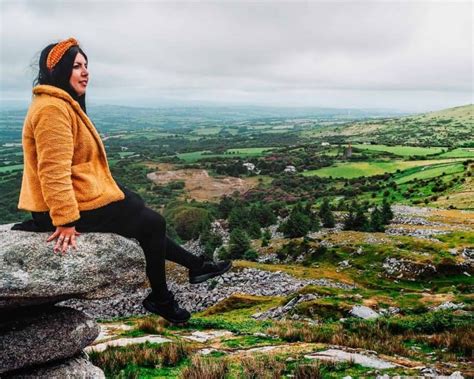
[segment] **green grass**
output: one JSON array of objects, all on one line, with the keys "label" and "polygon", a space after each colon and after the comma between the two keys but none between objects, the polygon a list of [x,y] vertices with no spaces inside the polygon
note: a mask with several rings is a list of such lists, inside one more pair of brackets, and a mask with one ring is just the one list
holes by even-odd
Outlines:
[{"label": "green grass", "polygon": [[222,129],[221,127],[207,127],[205,128],[199,128],[193,131],[193,134],[200,135],[214,135],[219,133]]},{"label": "green grass", "polygon": [[409,182],[415,179],[427,179],[437,177],[443,174],[452,174],[461,173],[464,171],[464,167],[462,163],[458,162],[450,164],[444,164],[429,166],[425,166],[413,168],[404,171],[401,176],[395,179],[396,184],[401,184]]},{"label": "green grass", "polygon": [[442,153],[443,149],[446,150],[446,148],[438,147],[425,147],[403,146],[398,146],[376,145],[371,145],[359,144],[357,145],[353,145],[354,148],[365,150],[378,151],[383,151],[391,153],[400,156],[409,156],[416,155],[421,156]]},{"label": "green grass", "polygon": [[121,158],[128,156],[136,154],[133,152],[120,152],[118,153]]},{"label": "green grass", "polygon": [[386,173],[392,173],[398,170],[403,170],[414,167],[426,166],[426,167],[437,164],[455,162],[455,160],[444,159],[446,160],[429,160],[407,161],[400,160],[390,161],[351,162],[338,163],[332,166],[315,170],[311,170],[303,172],[303,176],[314,176],[339,178],[354,178],[364,176],[380,175]]},{"label": "green grass", "polygon": [[462,157],[470,158],[474,158],[474,149],[472,148],[458,148],[441,154],[437,157],[444,158],[459,158],[457,157],[464,158]]}]

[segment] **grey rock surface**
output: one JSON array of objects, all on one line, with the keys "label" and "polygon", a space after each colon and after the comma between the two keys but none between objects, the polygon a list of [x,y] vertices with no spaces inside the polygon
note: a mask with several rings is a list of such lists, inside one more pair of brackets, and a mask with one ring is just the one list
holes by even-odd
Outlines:
[{"label": "grey rock surface", "polygon": [[366,306],[360,305],[354,305],[350,311],[350,314],[353,316],[365,319],[369,319],[376,318],[380,316],[380,314],[370,308]]},{"label": "grey rock surface", "polygon": [[45,242],[51,233],[41,233],[7,230],[4,225],[0,230],[0,300],[0,311],[23,306],[51,303],[74,297],[92,299],[112,296],[124,290],[132,290],[143,286],[146,282],[144,253],[137,242],[112,233],[84,233],[77,238],[77,251],[71,248],[64,254],[53,252],[54,242]]},{"label": "grey rock surface", "polygon": [[14,374],[6,376],[12,379],[29,379],[33,378],[50,379],[105,379],[104,372],[99,368],[93,365],[88,359],[86,354],[82,353],[79,355],[61,362],[55,363],[55,362],[48,364],[18,371]]},{"label": "grey rock surface", "polygon": [[100,330],[99,326],[82,312],[70,308],[49,306],[47,307],[31,307],[25,312],[12,312],[0,321],[0,374],[6,372],[38,364],[43,364],[48,362],[72,357],[80,353],[83,349],[94,341],[99,334]]},{"label": "grey rock surface", "polygon": [[[197,312],[207,308],[234,294],[239,293],[261,296],[286,296],[295,292],[308,285],[314,285],[352,290],[355,286],[325,278],[308,280],[296,278],[286,273],[278,271],[273,272],[250,268],[246,268],[241,270],[233,269],[219,277],[200,284],[191,284],[175,279],[178,269],[177,267],[173,273],[170,269],[167,273],[168,287],[175,295],[181,306],[192,312]],[[147,313],[142,306],[142,301],[149,294],[149,289],[140,289],[133,291],[125,291],[111,298],[92,300],[70,299],[60,304],[83,311],[94,318],[102,318],[106,319]],[[187,275],[187,270],[182,274]]]}]

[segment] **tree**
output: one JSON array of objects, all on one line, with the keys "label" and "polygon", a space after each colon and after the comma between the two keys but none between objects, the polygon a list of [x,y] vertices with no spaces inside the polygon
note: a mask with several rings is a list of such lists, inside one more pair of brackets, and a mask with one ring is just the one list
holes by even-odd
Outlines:
[{"label": "tree", "polygon": [[257,261],[258,257],[258,253],[254,250],[253,249],[249,249],[244,253],[243,258],[246,260],[253,261]]},{"label": "tree", "polygon": [[361,205],[356,208],[353,225],[353,230],[360,231],[366,231],[369,229],[369,225],[368,220],[365,214],[364,209]]},{"label": "tree", "polygon": [[254,239],[257,239],[261,237],[261,230],[260,225],[257,221],[253,220],[248,225],[246,229],[245,229],[249,236],[250,237]]},{"label": "tree", "polygon": [[286,222],[280,226],[279,230],[283,232],[286,237],[293,238],[302,237],[306,235],[310,231],[312,224],[312,220],[304,213],[300,207],[295,206],[291,212]]},{"label": "tree", "polygon": [[240,204],[239,205],[235,205],[232,209],[229,214],[228,220],[229,224],[229,228],[231,231],[236,228],[246,229],[249,227],[251,218],[249,212],[247,208]]},{"label": "tree", "polygon": [[344,230],[368,231],[369,227],[369,223],[365,214],[365,209],[354,201],[350,206],[348,215],[344,223]]},{"label": "tree", "polygon": [[222,239],[222,238],[219,234],[211,232],[209,227],[209,229],[207,229],[201,234],[200,239],[200,243],[203,248],[204,252],[205,253],[203,254],[212,259],[215,249],[222,245],[223,240]]},{"label": "tree", "polygon": [[393,212],[391,209],[391,205],[384,199],[383,203],[382,204],[382,211],[381,209],[382,221],[384,225],[386,225],[390,223],[390,222],[393,218]]},{"label": "tree", "polygon": [[335,221],[333,213],[328,200],[326,197],[323,201],[323,202],[319,211],[319,216],[322,222],[322,225],[327,228],[333,228],[335,225]]},{"label": "tree", "polygon": [[185,240],[197,239],[203,231],[209,228],[211,218],[209,213],[206,209],[184,205],[172,209],[167,212],[172,225],[180,237]]},{"label": "tree", "polygon": [[247,234],[244,230],[239,228],[235,228],[230,234],[229,243],[229,252],[230,258],[234,259],[238,259],[243,257],[245,252],[250,249],[250,242],[249,238]]},{"label": "tree", "polygon": [[384,224],[383,221],[383,217],[382,213],[377,206],[375,206],[372,211],[370,217],[370,230],[374,232],[384,232],[385,230]]},{"label": "tree", "polygon": [[250,214],[252,218],[258,222],[261,227],[266,227],[276,223],[277,219],[273,212],[271,207],[265,204],[261,204],[259,205],[253,205],[250,210]]}]

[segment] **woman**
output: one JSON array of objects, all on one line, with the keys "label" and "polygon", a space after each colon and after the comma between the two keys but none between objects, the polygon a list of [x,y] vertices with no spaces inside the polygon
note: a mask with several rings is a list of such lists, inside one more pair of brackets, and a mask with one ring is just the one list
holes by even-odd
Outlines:
[{"label": "woman", "polygon": [[228,271],[231,267],[231,261],[214,262],[208,259],[191,254],[166,236],[166,223],[162,216],[147,207],[139,196],[116,182],[110,172],[104,147],[99,135],[86,113],[85,94],[89,79],[88,59],[74,38],[49,45],[42,51],[39,62],[39,73],[33,89],[34,96],[25,120],[22,139],[24,155],[24,170],[18,208],[32,212],[33,220],[15,225],[14,230],[55,231],[46,241],[56,241],[52,251],[65,253],[70,246],[76,248],[77,244],[76,237],[82,232],[111,232],[138,240],[146,256],[146,272],[153,290],[143,302],[144,307],[149,311],[160,315],[171,322],[184,322],[190,318],[190,313],[178,305],[166,284],[165,259],[171,260],[188,268],[190,283],[199,283]]}]

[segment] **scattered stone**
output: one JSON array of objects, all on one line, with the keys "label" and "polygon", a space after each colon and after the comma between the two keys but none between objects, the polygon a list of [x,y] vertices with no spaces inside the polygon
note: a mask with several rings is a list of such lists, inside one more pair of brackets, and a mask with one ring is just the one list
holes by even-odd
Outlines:
[{"label": "scattered stone", "polygon": [[[311,280],[299,279],[280,271],[271,272],[252,268],[246,268],[242,270],[233,270],[214,280],[212,288],[208,283],[204,283],[192,285],[182,280],[171,270],[168,277],[168,286],[182,307],[192,312],[197,312],[207,308],[229,297],[233,294],[240,293],[259,296],[287,296],[300,290],[308,285],[313,285],[352,290],[355,286],[329,279],[315,279]],[[142,301],[148,294],[150,290],[145,288],[140,288],[131,292],[126,290],[112,298],[92,300],[70,299],[59,304],[83,311],[94,318],[104,318],[125,317],[135,315],[143,315],[147,314],[142,305]]]},{"label": "scattered stone", "polygon": [[220,352],[220,351],[214,348],[205,348],[200,350],[199,351],[198,349],[197,354],[202,355],[209,355],[213,353],[214,352]]},{"label": "scattered stone", "polygon": [[388,257],[383,261],[382,267],[386,275],[390,277],[404,278],[411,279],[431,276],[437,272],[436,268],[434,265],[427,263],[423,263],[413,262],[402,258]]},{"label": "scattered stone", "polygon": [[14,379],[35,378],[52,379],[50,378],[87,379],[105,379],[104,372],[99,368],[93,365],[88,359],[87,354],[83,353],[77,356],[58,363],[52,363],[40,366],[41,367],[34,367],[17,371],[13,374],[9,374],[7,378]]},{"label": "scattered stone", "polygon": [[465,307],[465,305],[464,303],[456,304],[449,301],[447,301],[435,307],[434,307],[430,309],[437,310],[448,310],[448,309],[452,310],[461,309]]},{"label": "scattered stone", "polygon": [[172,341],[168,339],[160,336],[151,335],[145,336],[133,338],[120,338],[97,344],[85,348],[85,351],[88,352],[94,351],[99,352],[105,351],[107,347],[112,346],[126,346],[130,345],[143,343],[147,342],[159,344],[170,342]]},{"label": "scattered stone", "polygon": [[382,308],[378,310],[379,314],[384,315],[388,315],[388,316],[392,315],[399,314],[401,310],[397,307],[395,307],[391,306],[387,309]]},{"label": "scattered stone", "polygon": [[408,236],[420,238],[436,242],[440,241],[432,236],[443,235],[452,232],[448,230],[430,229],[411,229],[399,227],[390,227],[385,230],[385,234],[391,235]]},{"label": "scattered stone", "polygon": [[[260,352],[259,353],[271,351],[279,347],[280,346],[265,346],[261,347],[251,348],[244,351],[244,352],[248,353],[252,352],[252,353],[256,352]],[[240,353],[243,351],[237,351],[234,353]]]},{"label": "scattered stone", "polygon": [[318,352],[308,355],[303,356],[308,359],[316,359],[334,361],[354,361],[354,363],[359,364],[363,366],[381,369],[393,368],[397,366],[391,362],[385,361],[379,358],[365,355],[358,353],[350,353],[342,350],[334,349],[330,349]]},{"label": "scattered stone", "polygon": [[[296,305],[302,302],[306,301],[310,301],[319,297],[314,294],[298,294],[282,306],[275,307],[268,310],[264,312],[260,312],[252,315],[253,318],[260,320],[272,319],[281,320],[286,318],[293,310]],[[290,316],[290,319],[295,319],[294,317],[295,315],[297,320],[299,318],[297,314]]]},{"label": "scattered stone", "polygon": [[112,338],[116,338],[114,332],[119,331],[126,331],[134,329],[134,327],[129,325],[123,324],[99,324],[101,330],[99,335],[94,341],[95,344],[99,343]]},{"label": "scattered stone", "polygon": [[217,338],[224,337],[228,337],[233,336],[233,333],[229,331],[223,330],[211,330],[209,331],[196,331],[194,332],[190,335],[184,335],[183,338],[190,340],[196,341],[197,342],[204,343]]},{"label": "scattered stone", "polygon": [[440,374],[440,372],[433,367],[424,367],[420,369],[420,374],[426,376],[439,376]]},{"label": "scattered stone", "polygon": [[351,267],[350,262],[349,264],[349,260],[344,260],[338,263],[339,268],[340,267],[343,268],[347,268]]},{"label": "scattered stone", "polygon": [[380,314],[370,308],[366,306],[360,305],[356,305],[348,312],[353,316],[365,319],[371,319],[375,318],[380,317]]},{"label": "scattered stone", "polygon": [[0,363],[0,373],[57,360],[66,359],[78,354],[87,346],[92,343],[99,334],[100,329],[96,323],[81,312],[70,308],[51,306],[34,309],[30,308],[27,313],[17,312],[9,314],[7,320],[0,321]]},{"label": "scattered stone", "polygon": [[79,237],[77,250],[69,249],[66,254],[55,254],[53,250],[54,242],[45,243],[49,233],[37,233],[20,231],[0,230],[0,292],[0,311],[24,306],[53,303],[73,297],[93,299],[116,295],[126,289],[132,291],[146,283],[145,266],[145,258],[142,250],[136,242],[118,235],[109,233],[85,233]]}]

